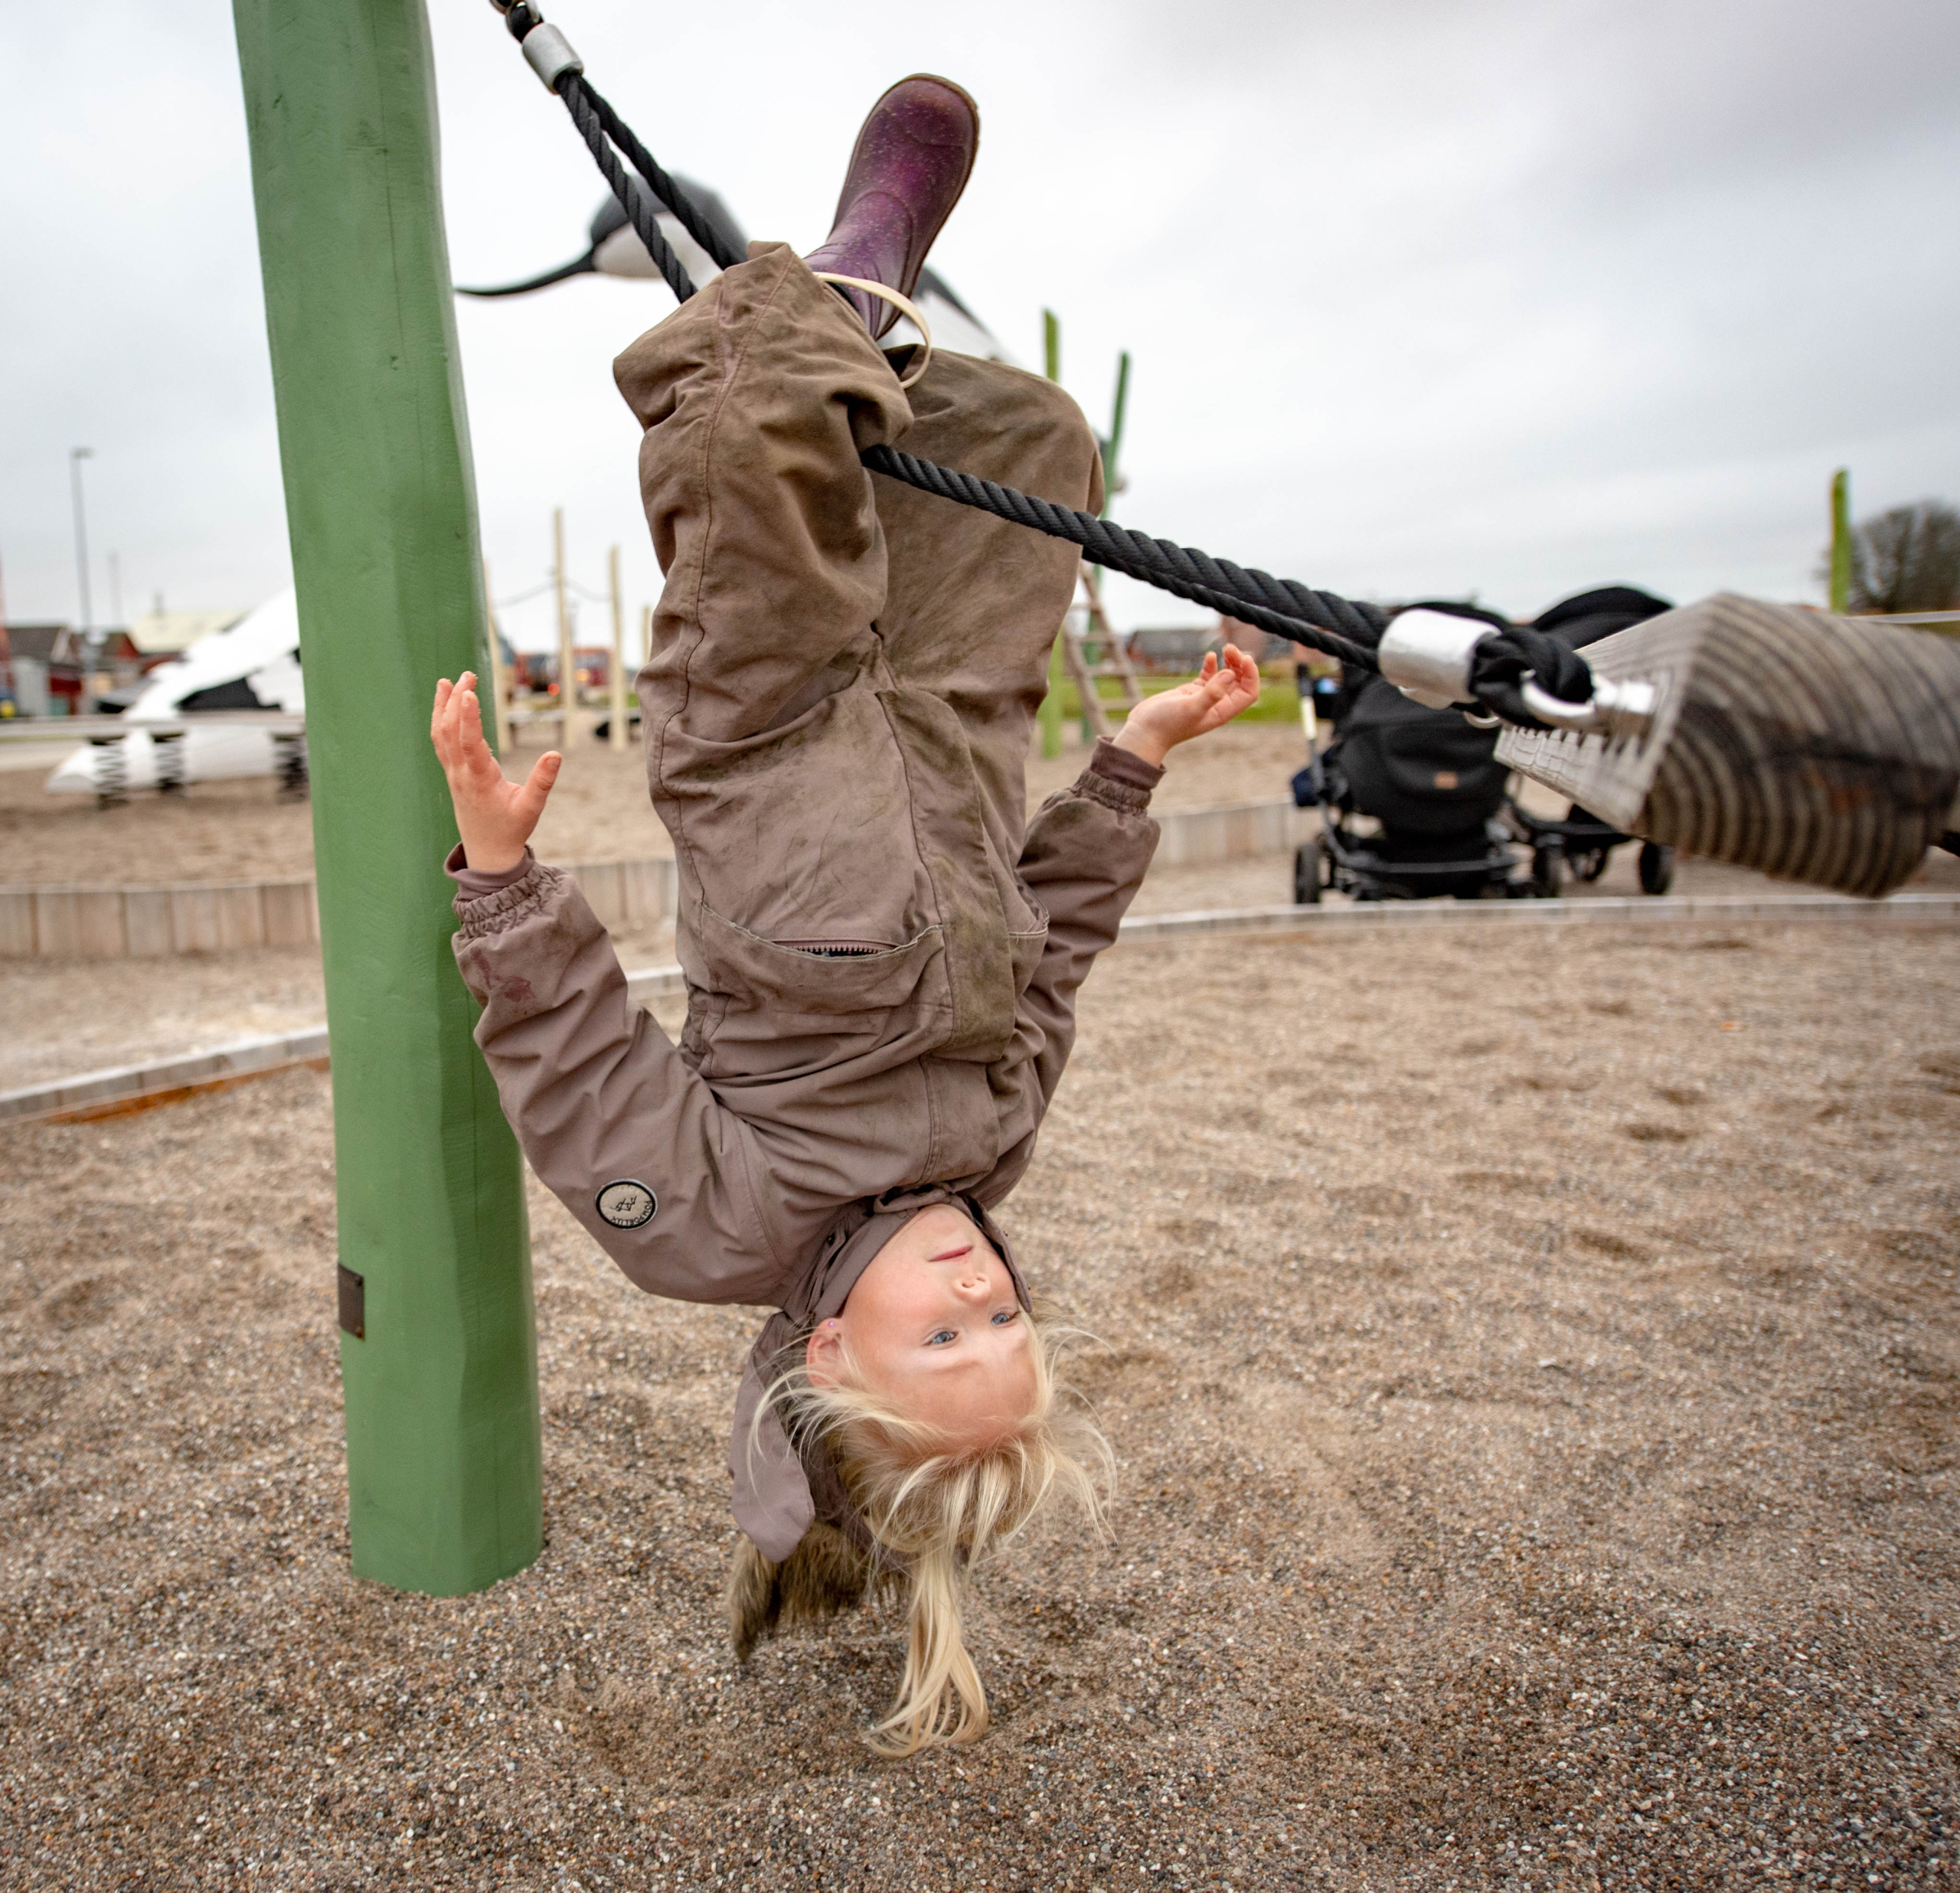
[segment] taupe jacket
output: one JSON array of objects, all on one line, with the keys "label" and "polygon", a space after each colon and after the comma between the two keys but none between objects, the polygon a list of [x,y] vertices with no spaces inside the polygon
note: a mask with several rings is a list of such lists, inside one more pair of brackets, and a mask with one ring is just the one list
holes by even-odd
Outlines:
[{"label": "taupe jacket", "polygon": [[688,983],[688,1022],[678,1046],[634,1007],[606,933],[567,876],[531,860],[504,876],[458,873],[457,963],[484,1009],[476,1035],[533,1168],[639,1287],[671,1298],[774,1307],[740,1398],[732,1460],[737,1520],[767,1557],[779,1561],[835,1503],[765,1414],[756,1452],[747,1427],[776,1346],[837,1307],[881,1244],[923,1203],[962,1199],[1005,1256],[1008,1247],[989,1214],[1021,1179],[1073,1040],[1075,995],[1096,955],[1112,942],[1156,844],[1147,801],[1160,771],[1106,743],[1079,779],[1024,826],[1022,769],[1053,635],[1074,589],[1074,550],[867,475],[857,451],[880,439],[1079,507],[1100,494],[1094,443],[1067,397],[1037,377],[965,357],[940,357],[908,398],[853,315],[785,248],[761,246],[621,357],[615,373],[645,429],[641,483],[666,583],[639,691],[654,805],[675,839],[681,896],[676,945]]}]

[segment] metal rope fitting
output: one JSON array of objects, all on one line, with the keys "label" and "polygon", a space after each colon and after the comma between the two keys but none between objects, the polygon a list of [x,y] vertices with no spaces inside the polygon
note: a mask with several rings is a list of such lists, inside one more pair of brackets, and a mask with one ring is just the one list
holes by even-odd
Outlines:
[{"label": "metal rope fitting", "polygon": [[1485,621],[1417,608],[1398,614],[1383,635],[1376,653],[1382,675],[1412,700],[1428,707],[1440,709],[1475,702],[1470,684],[1472,658],[1476,645],[1492,633],[1493,626]]},{"label": "metal rope fitting", "polygon": [[520,44],[523,56],[549,90],[557,92],[560,81],[568,75],[583,73],[583,64],[560,28],[541,21],[528,32]]},{"label": "metal rope fitting", "polygon": [[1660,694],[1653,684],[1635,680],[1614,681],[1595,675],[1591,700],[1578,704],[1562,700],[1540,688],[1528,671],[1521,682],[1520,695],[1525,708],[1539,721],[1556,729],[1605,736],[1611,739],[1644,739],[1651,733]]}]

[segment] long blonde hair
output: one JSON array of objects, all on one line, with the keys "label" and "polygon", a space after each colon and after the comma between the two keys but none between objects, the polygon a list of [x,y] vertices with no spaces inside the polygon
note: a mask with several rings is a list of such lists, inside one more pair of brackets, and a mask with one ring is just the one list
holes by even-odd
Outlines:
[{"label": "long blonde hair", "polygon": [[939,1430],[908,1416],[869,1389],[847,1353],[838,1382],[820,1385],[809,1378],[802,1345],[786,1350],[769,1395],[792,1438],[815,1437],[827,1444],[853,1502],[877,1545],[906,1568],[909,1632],[906,1660],[897,1704],[869,1736],[874,1749],[895,1759],[939,1743],[974,1741],[988,1725],[986,1694],[962,1636],[961,1589],[965,1572],[1018,1532],[1052,1499],[1066,1496],[1079,1503],[1093,1531],[1102,1532],[1114,1475],[1113,1454],[1080,1400],[1058,1381],[1057,1365],[1074,1333],[1026,1317],[1037,1391],[1027,1414],[1012,1431],[985,1449],[956,1448]]}]

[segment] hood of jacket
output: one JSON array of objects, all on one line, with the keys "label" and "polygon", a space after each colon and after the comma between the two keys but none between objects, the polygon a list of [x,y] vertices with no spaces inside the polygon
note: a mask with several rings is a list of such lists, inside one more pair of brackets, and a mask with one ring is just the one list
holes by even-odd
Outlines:
[{"label": "hood of jacket", "polygon": [[869,1532],[851,1499],[827,1447],[815,1441],[799,1452],[766,1395],[784,1350],[818,1323],[838,1315],[863,1272],[889,1242],[920,1211],[939,1203],[955,1205],[970,1218],[1006,1265],[1021,1308],[1031,1309],[1029,1294],[1005,1236],[978,1203],[945,1186],[897,1190],[853,1204],[835,1222],[807,1267],[787,1290],[780,1310],[766,1322],[748,1357],[737,1396],[730,1456],[733,1516],[739,1527],[771,1563],[784,1562],[815,1521],[834,1526],[867,1552],[875,1549]]}]

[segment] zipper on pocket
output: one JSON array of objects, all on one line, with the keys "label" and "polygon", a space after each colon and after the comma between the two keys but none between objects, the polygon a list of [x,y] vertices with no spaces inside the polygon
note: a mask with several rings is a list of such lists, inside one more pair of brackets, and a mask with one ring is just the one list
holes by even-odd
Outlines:
[{"label": "zipper on pocket", "polygon": [[887,943],[846,940],[782,940],[773,943],[782,948],[818,958],[843,958],[867,957],[896,950]]}]

